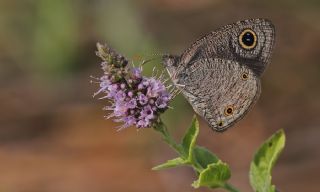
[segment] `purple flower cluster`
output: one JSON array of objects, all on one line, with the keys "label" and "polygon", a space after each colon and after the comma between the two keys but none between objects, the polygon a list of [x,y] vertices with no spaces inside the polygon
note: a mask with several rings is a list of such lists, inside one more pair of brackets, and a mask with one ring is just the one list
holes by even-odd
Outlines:
[{"label": "purple flower cluster", "polygon": [[165,85],[158,79],[154,77],[146,77],[142,76],[142,67],[129,67],[127,60],[105,45],[97,44],[98,49],[97,54],[103,60],[102,64],[102,68],[104,71],[104,75],[99,78],[100,90],[94,94],[96,95],[102,92],[105,96],[101,97],[111,100],[111,105],[107,106],[103,109],[112,111],[108,118],[113,117],[117,119],[115,121],[124,123],[120,128],[125,128],[134,125],[139,128],[143,128],[152,127],[154,123],[156,123],[160,114],[164,112],[168,107],[171,96],[167,90]]}]

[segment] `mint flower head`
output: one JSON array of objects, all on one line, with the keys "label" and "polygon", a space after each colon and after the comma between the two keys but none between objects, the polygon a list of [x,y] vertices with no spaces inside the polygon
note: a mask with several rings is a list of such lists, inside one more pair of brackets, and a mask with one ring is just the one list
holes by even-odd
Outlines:
[{"label": "mint flower head", "polygon": [[97,49],[98,49],[96,53],[102,60],[101,66],[104,73],[100,78],[95,78],[99,81],[100,88],[94,95],[102,94],[103,96],[99,99],[108,99],[111,103],[103,109],[111,112],[106,118],[114,118],[116,122],[122,122],[123,124],[120,129],[135,125],[138,128],[144,128],[153,127],[158,121],[161,113],[165,112],[169,108],[169,103],[172,98],[172,94],[168,91],[163,79],[163,75],[151,77],[146,77],[142,75],[142,66],[138,67],[130,66],[125,58],[106,45],[104,45],[97,43]]}]

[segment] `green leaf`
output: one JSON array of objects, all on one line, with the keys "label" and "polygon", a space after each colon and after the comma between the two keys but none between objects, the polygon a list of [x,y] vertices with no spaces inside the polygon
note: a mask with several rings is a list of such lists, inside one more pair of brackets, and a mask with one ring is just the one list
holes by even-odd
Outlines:
[{"label": "green leaf", "polygon": [[193,156],[194,162],[201,166],[204,170],[210,164],[217,163],[219,161],[218,157],[211,153],[210,151],[203,147],[197,146],[196,146],[193,151]]},{"label": "green leaf", "polygon": [[183,159],[179,157],[171,160],[166,161],[168,162],[159,165],[152,168],[152,170],[160,170],[164,169],[171,168],[183,165],[187,164],[186,163],[184,159],[183,161]]},{"label": "green leaf", "polygon": [[220,161],[220,160],[216,163],[213,163],[208,165],[207,168],[200,172],[200,174],[198,180],[194,181],[192,185],[194,188],[198,188],[202,186],[207,187],[213,188],[224,187],[225,185],[225,183],[231,176],[230,170],[227,164]]},{"label": "green leaf", "polygon": [[272,180],[271,172],[274,165],[278,157],[283,149],[285,145],[285,135],[283,130],[280,130],[270,137],[259,149],[256,153],[252,162],[251,163],[249,177],[250,175],[250,181],[251,185],[255,191],[260,192],[275,192],[275,186],[271,184],[271,178]]},{"label": "green leaf", "polygon": [[194,146],[195,146],[196,139],[198,135],[199,131],[199,123],[196,117],[194,115],[191,126],[189,128],[186,132],[184,137],[182,141],[182,144],[183,150],[185,154],[182,155],[186,156],[184,157],[190,161],[192,161],[193,154],[192,156]]}]

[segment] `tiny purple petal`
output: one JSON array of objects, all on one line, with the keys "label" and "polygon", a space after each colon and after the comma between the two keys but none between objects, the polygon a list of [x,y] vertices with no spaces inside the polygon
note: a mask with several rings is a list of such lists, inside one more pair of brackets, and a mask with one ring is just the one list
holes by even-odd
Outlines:
[{"label": "tiny purple petal", "polygon": [[142,74],[142,70],[140,68],[134,67],[136,68],[132,68],[131,73],[132,71],[132,76],[133,74],[134,78],[139,79],[142,77],[141,72]]},{"label": "tiny purple petal", "polygon": [[124,127],[128,127],[133,125],[136,124],[136,120],[137,121],[135,117],[133,116],[126,116],[122,118],[122,120],[125,124]]},{"label": "tiny purple petal", "polygon": [[138,90],[140,90],[144,89],[144,87],[143,83],[140,83],[138,86]]},{"label": "tiny purple petal", "polygon": [[134,92],[130,91],[126,94],[130,97],[133,97],[133,93]]},{"label": "tiny purple petal", "polygon": [[118,84],[111,84],[109,87],[110,91],[113,90],[117,90],[119,88]]},{"label": "tiny purple petal", "polygon": [[168,101],[169,101],[168,97],[159,97],[156,101],[156,106],[159,108],[166,108],[168,105]]},{"label": "tiny purple petal", "polygon": [[120,86],[121,89],[125,89],[126,87],[126,86],[123,82]]},{"label": "tiny purple petal", "polygon": [[108,80],[104,81],[101,81],[100,86],[101,88],[106,89],[110,86],[111,82]]},{"label": "tiny purple petal", "polygon": [[149,102],[149,104],[154,105],[155,102],[154,99],[150,99]]},{"label": "tiny purple petal", "polygon": [[147,119],[142,119],[137,122],[137,127],[140,128],[145,128],[150,127],[150,121]]},{"label": "tiny purple petal", "polygon": [[106,88],[108,89],[108,93],[107,97],[110,98],[116,97],[114,96],[117,94],[118,90],[118,85],[116,84],[111,84]]},{"label": "tiny purple petal", "polygon": [[144,79],[143,83],[142,81],[143,86],[149,86],[149,81]]},{"label": "tiny purple petal", "polygon": [[108,80],[106,76],[102,76],[100,79],[100,88],[95,94],[94,92],[94,96],[95,96],[102,92],[107,93],[108,93],[109,86],[111,85],[111,81],[109,79]]},{"label": "tiny purple petal", "polygon": [[125,116],[128,109],[125,105],[120,102],[117,102],[114,109],[114,116],[118,117]]},{"label": "tiny purple petal", "polygon": [[104,76],[100,77],[100,81],[110,81],[110,76],[108,75],[102,75]]},{"label": "tiny purple petal", "polygon": [[140,113],[140,119],[146,119],[150,120],[155,118],[154,111],[153,111],[151,106],[149,105],[147,105],[147,107],[146,105]]},{"label": "tiny purple petal", "polygon": [[143,95],[145,94],[140,94],[138,97],[139,103],[142,105],[144,105],[148,103],[148,99],[147,96]]},{"label": "tiny purple petal", "polygon": [[114,97],[115,100],[118,101],[124,101],[126,99],[126,95],[124,91],[120,90],[119,92],[118,90]]},{"label": "tiny purple petal", "polygon": [[131,115],[134,115],[135,114],[135,110],[133,109],[131,109],[130,112]]},{"label": "tiny purple petal", "polygon": [[166,92],[165,86],[161,83],[162,82],[153,78],[152,78],[150,79],[149,80],[149,85],[147,89],[147,96],[152,97],[158,97],[160,93],[164,92],[165,90]]},{"label": "tiny purple petal", "polygon": [[135,98],[133,98],[126,103],[126,107],[132,109],[136,108],[137,104],[137,102]]}]

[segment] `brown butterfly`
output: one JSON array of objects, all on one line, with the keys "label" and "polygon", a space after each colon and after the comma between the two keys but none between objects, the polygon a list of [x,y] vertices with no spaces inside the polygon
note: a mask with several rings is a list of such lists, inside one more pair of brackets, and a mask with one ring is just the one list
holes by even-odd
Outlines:
[{"label": "brown butterfly", "polygon": [[163,57],[163,63],[167,69],[172,80],[176,86],[183,94],[192,106],[196,113],[203,117],[209,124],[212,129],[219,132],[225,131],[228,128],[244,117],[244,116],[257,100],[260,94],[261,90],[260,78],[269,62],[274,45],[275,35],[275,29],[272,23],[265,19],[249,19],[231,24],[225,26],[206,35],[195,42],[179,56],[167,55]]}]

